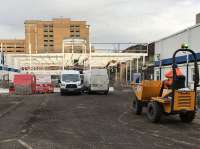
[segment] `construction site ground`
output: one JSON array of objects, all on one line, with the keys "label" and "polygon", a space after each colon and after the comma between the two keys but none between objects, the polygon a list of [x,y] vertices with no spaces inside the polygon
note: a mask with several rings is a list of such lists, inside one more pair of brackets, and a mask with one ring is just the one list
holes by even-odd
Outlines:
[{"label": "construction site ground", "polygon": [[200,119],[198,111],[197,116],[193,123],[189,124],[182,123],[177,116],[164,116],[159,124],[154,124],[148,121],[145,114],[145,108],[141,116],[134,115],[131,110],[132,91],[129,89],[123,89],[121,90],[116,90],[107,95],[89,95],[85,94],[81,95],[70,95],[62,96],[58,93],[47,95],[49,94],[45,94],[26,96],[2,96],[0,99],[0,149],[135,149],[170,149],[174,148],[179,149],[200,148]]}]

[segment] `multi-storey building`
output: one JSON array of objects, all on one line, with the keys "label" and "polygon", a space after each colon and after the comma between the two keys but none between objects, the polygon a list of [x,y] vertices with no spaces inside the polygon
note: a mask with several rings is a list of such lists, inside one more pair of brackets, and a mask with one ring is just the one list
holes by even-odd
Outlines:
[{"label": "multi-storey building", "polygon": [[[87,25],[86,21],[73,21],[69,19],[65,18],[57,18],[49,21],[33,20],[29,20],[25,21],[25,43],[27,51],[25,52],[30,53],[41,53],[58,53],[62,52],[62,44],[64,39],[83,39],[87,42],[86,47],[88,52],[89,34],[89,25]],[[65,52],[70,52],[68,53],[75,52],[79,53],[83,52],[83,48],[78,46],[74,46],[74,47],[67,46],[66,48],[65,46]]]},{"label": "multi-storey building", "polygon": [[0,50],[3,50],[0,52],[9,53],[25,53],[26,50],[25,45],[25,40],[23,39],[5,39],[3,40],[4,39],[0,40]]},{"label": "multi-storey building", "polygon": [[48,21],[38,20],[26,20],[25,23],[25,39],[10,39],[0,40],[0,49],[2,44],[2,50],[6,53],[33,53],[31,54],[40,53],[59,53],[63,52],[62,50],[62,46],[63,40],[68,39],[70,40],[68,41],[77,41],[77,39],[81,41],[82,42],[84,41],[85,46],[79,45],[65,46],[65,49],[64,49],[66,53],[70,53],[72,52],[77,53],[88,52],[89,50],[89,26],[86,21],[72,21],[71,19],[63,18],[56,18]]}]

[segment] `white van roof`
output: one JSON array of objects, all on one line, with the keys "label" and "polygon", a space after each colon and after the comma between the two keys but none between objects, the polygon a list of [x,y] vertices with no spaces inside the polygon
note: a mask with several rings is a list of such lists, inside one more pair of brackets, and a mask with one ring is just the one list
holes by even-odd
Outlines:
[{"label": "white van roof", "polygon": [[99,74],[100,75],[107,74],[107,69],[91,69],[91,71],[89,70],[84,71],[84,73],[90,73],[91,72],[93,74]]},{"label": "white van roof", "polygon": [[76,70],[65,70],[60,73],[62,74],[80,74],[80,72]]}]

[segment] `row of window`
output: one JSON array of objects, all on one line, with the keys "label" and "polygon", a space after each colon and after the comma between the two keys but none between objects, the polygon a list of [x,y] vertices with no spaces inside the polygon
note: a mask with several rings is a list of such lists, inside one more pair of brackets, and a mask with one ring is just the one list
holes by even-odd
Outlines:
[{"label": "row of window", "polygon": [[54,35],[44,35],[44,37],[54,37]]},{"label": "row of window", "polygon": [[44,42],[54,42],[54,40],[44,40]]},{"label": "row of window", "polygon": [[70,30],[70,32],[80,32],[80,30]]},{"label": "row of window", "polygon": [[16,46],[8,46],[6,47],[2,47],[5,48],[26,48],[23,46],[24,47],[18,46],[14,47]]},{"label": "row of window", "polygon": [[[194,80],[194,75],[195,73],[194,68],[191,68],[190,71],[191,76],[191,80]],[[160,71],[158,70],[155,72],[156,74],[155,73],[156,77],[155,79],[158,80],[160,80]]]},{"label": "row of window", "polygon": [[49,44],[48,46],[48,44],[44,44],[44,47],[53,47],[54,45],[53,44]]},{"label": "row of window", "polygon": [[79,28],[81,26],[79,25],[70,25],[70,28]]},{"label": "row of window", "polygon": [[42,30],[45,32],[53,32],[53,29],[49,30],[47,29]]},{"label": "row of window", "polygon": [[[11,50],[13,51],[9,50],[4,50],[2,51],[6,53],[7,52],[15,52],[15,51]],[[18,52],[26,52],[23,50],[16,50],[17,53]]]},{"label": "row of window", "polygon": [[76,35],[72,34],[72,35],[69,36],[71,37],[80,37],[80,35]]},{"label": "row of window", "polygon": [[53,24],[44,24],[43,27],[45,28],[49,27],[53,27]]},{"label": "row of window", "polygon": [[[53,24],[44,24],[43,27],[45,28],[49,27],[53,27]],[[79,25],[70,25],[71,28],[76,27],[77,28],[81,26]]]}]

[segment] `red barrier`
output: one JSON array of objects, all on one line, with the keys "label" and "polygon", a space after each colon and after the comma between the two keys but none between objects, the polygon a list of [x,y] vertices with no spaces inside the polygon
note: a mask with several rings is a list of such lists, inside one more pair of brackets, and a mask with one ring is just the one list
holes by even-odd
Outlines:
[{"label": "red barrier", "polygon": [[51,75],[47,74],[36,74],[36,92],[39,93],[52,93],[54,92],[54,88],[51,81]]},{"label": "red barrier", "polygon": [[52,84],[36,84],[36,93],[53,93],[54,92],[54,88]]},{"label": "red barrier", "polygon": [[30,94],[34,94],[36,90],[36,79],[34,75],[28,74],[16,74],[18,75],[14,75],[14,83],[13,81],[14,85],[15,93],[17,94],[26,95]]}]

